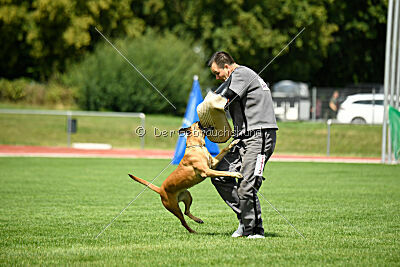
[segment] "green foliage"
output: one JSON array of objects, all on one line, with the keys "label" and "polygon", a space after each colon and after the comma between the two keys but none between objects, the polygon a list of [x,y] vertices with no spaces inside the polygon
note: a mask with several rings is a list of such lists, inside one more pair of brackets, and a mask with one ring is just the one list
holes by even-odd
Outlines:
[{"label": "green foliage", "polygon": [[74,88],[67,87],[56,80],[52,80],[47,83],[39,83],[24,78],[12,80],[0,79],[0,101],[4,102],[21,103],[36,105],[44,105],[54,107],[74,106],[75,101],[75,92]]},{"label": "green foliage", "polygon": [[64,106],[74,106],[76,101],[77,93],[76,88],[70,87],[68,87],[58,82],[49,82],[46,88],[46,93],[44,102],[49,105]]},{"label": "green foliage", "polygon": [[[328,45],[333,41],[332,33],[337,30],[336,26],[328,22],[327,13],[322,2],[314,1],[280,0],[276,1],[239,1],[225,0],[216,5],[213,1],[194,1],[182,3],[181,7],[185,12],[178,12],[179,19],[172,20],[169,26],[177,32],[188,32],[204,43],[205,50],[208,55],[218,50],[225,50],[230,52],[239,64],[247,65],[258,71],[267,65],[300,31],[304,26],[306,29],[299,38],[274,61],[262,75],[268,81],[276,81],[287,78],[306,81],[313,80],[314,71],[322,66],[322,59],[326,56]],[[153,16],[174,13],[174,6],[169,9],[163,9]]]},{"label": "green foliage", "polygon": [[[154,88],[126,61],[108,43],[104,42],[97,46],[93,54],[89,55],[79,64],[72,66],[66,78],[66,83],[80,87],[78,103],[81,108],[91,110],[100,110],[129,111],[151,113],[166,113],[184,114],[194,75],[199,75],[203,86],[209,73],[200,58],[193,50],[187,41],[177,38],[171,34],[157,35],[153,33],[149,33],[144,36],[133,40],[127,39],[117,41],[116,45],[121,52],[153,84]],[[177,109],[175,110],[162,95],[166,97]],[[161,92],[161,96],[157,91]]]},{"label": "green foliage", "polygon": [[0,99],[4,101],[7,101],[16,102],[25,98],[27,93],[26,92],[26,88],[28,84],[28,81],[24,79],[19,79],[13,82],[5,79],[1,79],[0,82]]},{"label": "green foliage", "polygon": [[387,0],[355,0],[353,1],[327,1],[326,8],[328,15],[328,22],[337,25],[338,29],[332,36],[335,40],[329,46],[328,51],[328,55],[324,58],[322,67],[317,72],[315,84],[330,86],[334,85],[339,86],[345,85],[349,83],[383,83],[384,69],[386,30]]},{"label": "green foliage", "polygon": [[102,40],[95,27],[110,38],[137,38],[149,29],[159,32],[169,31],[181,38],[188,36],[192,38],[192,45],[199,49],[204,60],[217,50],[228,50],[239,63],[260,71],[304,26],[305,30],[265,71],[262,76],[271,83],[283,79],[291,79],[304,81],[319,85],[339,86],[347,83],[374,82],[383,82],[384,43],[386,31],[387,0],[324,1],[274,0],[264,1],[222,0],[218,2],[205,0],[200,1],[132,0],[60,0],[56,1],[46,0],[21,1],[16,0],[0,0],[0,39],[5,41],[0,42],[0,76],[11,79],[24,76],[45,81],[56,71],[63,72],[70,63],[79,60],[87,53],[93,51],[95,44]]},{"label": "green foliage", "polygon": [[47,79],[56,71],[63,71],[69,61],[77,60],[83,53],[92,49],[94,42],[100,39],[94,28],[96,26],[106,34],[110,35],[139,36],[144,30],[144,22],[135,17],[130,7],[135,0],[93,0],[89,1],[73,0],[38,0],[30,1],[8,0],[0,0],[0,37],[2,41],[0,45],[0,72],[3,77],[12,78],[26,76],[43,80]]}]

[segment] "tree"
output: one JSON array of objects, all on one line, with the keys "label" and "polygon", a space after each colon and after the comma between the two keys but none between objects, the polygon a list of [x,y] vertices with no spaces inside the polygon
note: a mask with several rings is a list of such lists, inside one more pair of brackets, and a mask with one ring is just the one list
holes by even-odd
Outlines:
[{"label": "tree", "polygon": [[[133,39],[116,40],[116,45],[123,53],[157,89],[157,91],[107,43],[100,43],[92,53],[87,55],[83,61],[71,67],[65,80],[68,84],[79,88],[78,103],[82,109],[93,110],[109,110],[129,112],[162,113],[184,114],[191,87],[193,77],[196,73],[200,78],[201,84],[204,84],[204,78],[208,76],[208,71],[201,63],[199,56],[194,52],[188,41],[178,39],[173,35],[167,33],[161,36],[151,32],[143,36]],[[176,109],[172,107],[168,101],[172,102]]]},{"label": "tree", "polygon": [[383,75],[384,46],[387,8],[387,0],[324,1],[274,0],[259,1],[255,0],[222,0],[217,2],[210,0],[193,1],[185,0],[37,0],[30,1],[13,0],[0,0],[0,38],[5,41],[0,43],[0,77],[12,78],[26,76],[44,80],[55,72],[64,70],[69,63],[79,60],[88,52],[92,52],[95,44],[101,40],[101,36],[94,30],[95,26],[110,38],[137,38],[149,29],[159,32],[169,31],[181,38],[191,37],[192,46],[199,50],[204,62],[215,50],[228,50],[238,62],[259,71],[305,26],[304,32],[261,74],[265,80],[273,82],[283,79],[291,79],[309,82],[313,84],[337,86],[351,82],[381,82]]},{"label": "tree", "polygon": [[126,36],[131,37],[140,36],[144,31],[144,22],[133,14],[131,8],[134,4],[134,0],[92,0],[88,1],[76,0],[59,0],[55,1],[49,0],[19,1],[15,0],[0,0],[0,38],[5,41],[0,43],[0,72],[2,77],[13,78],[24,76],[42,80],[49,78],[55,71],[64,71],[68,63],[77,60],[85,53],[92,50],[96,42],[101,38],[95,30],[95,26],[109,36]]},{"label": "tree", "polygon": [[180,36],[190,34],[204,49],[204,56],[209,57],[214,51],[221,50],[229,51],[240,64],[248,65],[256,70],[260,70],[305,26],[305,32],[278,58],[268,68],[262,75],[269,81],[275,81],[286,78],[309,81],[313,79],[316,71],[322,66],[323,59],[327,54],[328,45],[333,41],[332,33],[338,29],[335,25],[327,22],[327,13],[323,2],[315,1],[282,0],[266,1],[255,1],[227,0],[216,3],[212,1],[144,1],[136,13],[153,27],[167,28]]},{"label": "tree", "polygon": [[386,30],[387,0],[355,0],[353,1],[335,1],[327,3],[326,8],[328,11],[328,22],[338,25],[338,30],[333,35],[334,41],[328,46],[328,56],[323,60],[323,65],[318,71],[315,83],[319,85],[334,85],[339,86],[351,83],[383,83],[385,50]]}]

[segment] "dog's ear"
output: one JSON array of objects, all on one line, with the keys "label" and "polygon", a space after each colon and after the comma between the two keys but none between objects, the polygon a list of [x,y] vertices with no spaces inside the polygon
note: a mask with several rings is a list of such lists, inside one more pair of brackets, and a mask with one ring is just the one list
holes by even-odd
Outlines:
[{"label": "dog's ear", "polygon": [[180,134],[190,134],[191,130],[191,128],[189,127],[185,128],[181,128],[178,132]]}]

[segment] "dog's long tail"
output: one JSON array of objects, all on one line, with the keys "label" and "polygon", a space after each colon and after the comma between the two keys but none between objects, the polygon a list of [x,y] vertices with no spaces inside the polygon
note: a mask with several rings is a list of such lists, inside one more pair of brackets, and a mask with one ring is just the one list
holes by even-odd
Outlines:
[{"label": "dog's long tail", "polygon": [[154,185],[153,184],[142,179],[130,174],[128,174],[132,179],[144,185],[149,187],[150,189],[159,194],[160,194],[160,188]]}]

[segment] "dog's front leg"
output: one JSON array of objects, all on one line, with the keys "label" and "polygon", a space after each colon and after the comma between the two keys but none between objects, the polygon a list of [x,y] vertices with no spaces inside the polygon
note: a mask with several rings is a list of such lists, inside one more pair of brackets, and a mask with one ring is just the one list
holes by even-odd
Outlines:
[{"label": "dog's front leg", "polygon": [[227,153],[227,152],[241,140],[237,139],[233,141],[228,145],[228,146],[221,150],[221,151],[218,155],[213,158],[212,157],[212,161],[211,168],[214,169]]},{"label": "dog's front leg", "polygon": [[205,178],[206,177],[212,177],[210,178],[217,177],[227,177],[240,178],[238,179],[243,178],[243,176],[242,174],[238,172],[220,171],[210,169],[206,169],[201,176]]}]

